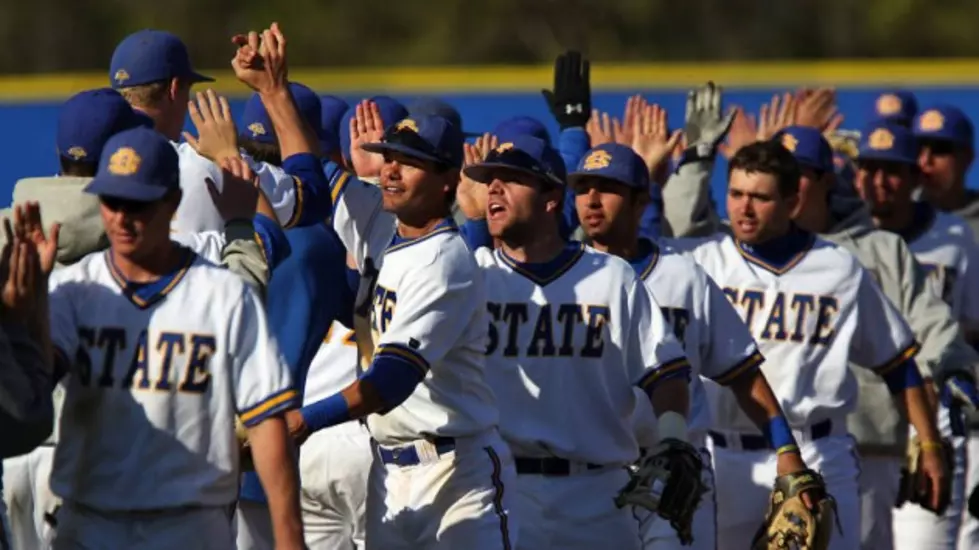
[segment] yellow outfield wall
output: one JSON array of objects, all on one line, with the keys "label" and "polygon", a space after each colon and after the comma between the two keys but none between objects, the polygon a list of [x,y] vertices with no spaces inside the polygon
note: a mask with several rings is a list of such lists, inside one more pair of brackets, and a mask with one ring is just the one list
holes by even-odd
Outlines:
[{"label": "yellow outfield wall", "polygon": [[[712,80],[728,87],[753,88],[825,84],[845,88],[876,87],[891,85],[914,87],[970,86],[979,84],[979,59],[889,60],[865,60],[792,62],[597,64],[592,70],[593,89],[609,91],[644,89],[685,89]],[[552,80],[551,66],[535,66],[373,67],[364,69],[344,68],[294,69],[290,77],[317,90],[341,94],[378,91],[394,93],[458,93],[535,92]],[[107,73],[65,73],[55,74],[0,76],[0,101],[30,101],[63,99],[78,91],[108,85]],[[201,71],[216,78],[213,88],[232,97],[245,95],[247,91],[235,78],[231,70],[207,71]]]}]

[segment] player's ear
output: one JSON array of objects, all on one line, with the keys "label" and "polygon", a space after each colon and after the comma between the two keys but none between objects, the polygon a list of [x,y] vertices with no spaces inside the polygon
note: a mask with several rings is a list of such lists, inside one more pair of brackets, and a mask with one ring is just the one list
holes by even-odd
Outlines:
[{"label": "player's ear", "polygon": [[542,193],[545,205],[546,212],[551,213],[556,213],[562,211],[563,207],[563,203],[565,196],[565,188],[562,186],[549,186],[544,189]]},{"label": "player's ear", "polygon": [[786,206],[788,210],[791,219],[795,219],[800,213],[802,203],[800,199],[800,195],[798,191],[797,191],[785,197]]}]

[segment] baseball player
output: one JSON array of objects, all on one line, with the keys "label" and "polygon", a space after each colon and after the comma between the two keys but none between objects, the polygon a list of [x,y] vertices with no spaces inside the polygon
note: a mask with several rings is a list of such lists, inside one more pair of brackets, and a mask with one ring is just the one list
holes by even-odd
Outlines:
[{"label": "baseball player", "polygon": [[630,481],[622,467],[638,460],[639,450],[631,416],[639,398],[649,401],[658,417],[657,430],[663,440],[687,441],[688,380],[690,367],[658,307],[627,262],[561,237],[562,199],[566,193],[564,164],[559,154],[544,141],[520,134],[491,151],[484,161],[464,168],[465,177],[485,185],[485,218],[492,237],[502,242],[499,249],[479,248],[475,253],[486,277],[490,331],[486,351],[490,380],[501,404],[501,431],[514,452],[517,472],[515,510],[522,521],[519,548],[640,548],[639,526],[630,507],[617,508],[613,497]]},{"label": "baseball player", "polygon": [[[900,236],[875,228],[867,207],[853,188],[854,171],[850,158],[857,155],[858,143],[834,134],[833,141],[840,153],[834,155],[829,144],[818,129],[792,125],[775,136],[800,164],[799,207],[792,218],[800,226],[850,251],[872,275],[884,294],[901,312],[921,345],[917,361],[927,382],[971,374],[979,356],[965,341],[947,305],[940,300],[927,280],[927,275]],[[848,417],[848,429],[854,437],[861,457],[860,484],[862,506],[861,545],[864,550],[891,550],[894,546],[892,511],[897,500],[899,471],[907,452],[907,417],[895,406],[884,382],[865,369],[851,366],[860,388],[858,410]]]},{"label": "baseball player", "polygon": [[[40,257],[39,252],[20,223],[15,223],[12,231],[9,219],[4,219],[7,241],[0,256],[0,286],[3,290],[0,300],[0,360],[3,366],[0,382],[0,427],[6,439],[0,447],[0,457],[10,457],[28,452],[39,445],[53,430],[54,410],[51,395],[53,372],[49,341],[46,328],[48,315],[44,276],[41,264],[53,262],[54,251],[49,248],[43,251],[45,258]],[[0,501],[0,547],[7,549],[11,547],[11,530],[4,503]],[[22,474],[20,479],[12,479],[6,483],[29,483],[30,478]],[[18,208],[16,222],[20,222],[22,211]]]},{"label": "baseball player", "polygon": [[924,110],[915,118],[912,130],[919,143],[918,164],[921,171],[920,180],[922,198],[941,211],[957,215],[966,221],[974,235],[979,235],[979,192],[966,188],[966,177],[974,157],[974,127],[968,116],[959,108],[949,105],[936,105]]},{"label": "baseball player", "polygon": [[[58,223],[64,230],[59,234],[56,267],[70,265],[88,254],[107,248],[108,244],[100,214],[98,198],[82,191],[95,174],[103,146],[112,135],[122,130],[150,124],[148,120],[137,115],[117,91],[106,88],[81,92],[68,100],[61,108],[56,138],[61,173],[57,177],[25,178],[16,183],[13,200],[17,204],[38,203],[48,221]],[[268,280],[269,264],[254,235],[259,234],[272,259],[283,251],[274,244],[284,237],[273,220],[256,215],[254,225],[250,219],[256,208],[256,193],[250,184],[235,185],[235,180],[229,180],[229,185],[214,197],[219,210],[228,221],[224,233],[182,234],[173,236],[216,263],[223,263],[262,293]],[[52,514],[59,504],[51,492],[48,481],[57,437],[56,431],[42,446],[27,454],[6,460],[4,499],[9,509],[16,549],[47,547],[50,543]],[[56,409],[59,414],[64,388],[61,384],[54,390]],[[11,216],[10,210],[2,210],[0,217]]]},{"label": "baseball player", "polygon": [[[356,341],[366,369],[356,382],[303,410],[309,429],[327,428],[364,416],[377,446],[368,494],[366,548],[510,548],[516,544],[516,519],[510,512],[510,488],[514,477],[513,460],[497,429],[498,415],[496,400],[485,379],[484,356],[487,328],[484,285],[474,259],[451,221],[447,220],[461,165],[463,141],[460,131],[439,116],[400,120],[385,131],[381,142],[359,145],[383,160],[379,187],[352,178],[333,162],[325,165],[336,199],[333,224],[362,277],[355,319]],[[354,147],[381,126],[380,116],[364,117],[363,103],[350,135]],[[358,318],[370,310],[370,331],[358,329]]]},{"label": "baseball player", "polygon": [[[113,54],[110,67],[110,82],[112,87],[120,92],[134,108],[151,119],[156,129],[171,140],[180,157],[181,167],[181,183],[185,196],[173,221],[173,230],[177,233],[191,233],[223,230],[224,222],[212,203],[205,181],[211,179],[220,190],[222,173],[216,159],[205,158],[192,146],[193,140],[178,143],[187,114],[191,88],[194,84],[213,80],[194,71],[185,45],[179,38],[167,32],[155,30],[141,30],[128,36],[118,44]],[[312,159],[301,155],[280,167],[254,163],[252,169],[259,177],[259,184],[272,201],[281,224],[286,226],[316,224],[324,218],[317,205],[327,205],[322,181],[311,174]],[[317,149],[295,151],[309,154]],[[223,108],[229,110],[225,101]]]},{"label": "baseball player", "polygon": [[[311,548],[328,548],[340,550],[364,550],[366,534],[366,511],[368,480],[374,455],[370,444],[370,434],[363,422],[348,422],[310,434],[302,445],[300,456],[300,471],[302,478],[302,504],[304,528],[307,545]],[[355,332],[347,326],[353,323],[334,321],[310,364],[303,397],[304,411],[306,415],[315,410],[315,404],[352,383],[358,376],[357,346]]]},{"label": "baseball player", "polygon": [[[722,233],[709,238],[671,241],[678,248],[687,249],[726,294],[755,336],[767,362],[761,367],[781,404],[806,464],[821,472],[838,509],[841,532],[833,534],[832,548],[859,548],[860,528],[858,466],[846,428],[846,415],[855,408],[857,385],[846,365],[849,360],[882,376],[893,394],[906,404],[910,420],[926,443],[923,470],[933,486],[936,500],[944,472],[938,435],[925,403],[921,377],[913,358],[918,346],[903,320],[882,294],[870,275],[848,253],[792,224],[789,218],[798,205],[799,166],[789,151],[777,142],[758,142],[740,149],[729,162],[728,212],[733,236]],[[749,545],[766,505],[771,482],[775,475],[775,455],[727,391],[708,384],[714,430],[708,433],[715,467],[719,548],[744,548]]]},{"label": "baseball player", "polygon": [[375,184],[379,182],[380,174],[378,163],[365,165],[354,162],[354,158],[358,157],[356,148],[351,135],[351,129],[357,122],[357,106],[366,104],[376,107],[378,115],[382,123],[379,130],[382,131],[389,126],[409,116],[407,108],[397,100],[388,96],[373,96],[349,106],[342,119],[339,126],[340,138],[340,150],[344,163],[334,162],[345,167],[362,181]]},{"label": "baseball player", "polygon": [[92,546],[156,548],[234,548],[229,512],[237,494],[238,448],[234,431],[236,413],[249,431],[255,464],[271,496],[277,547],[303,548],[296,469],[292,460],[282,413],[296,398],[287,369],[268,331],[263,310],[254,293],[237,278],[170,240],[169,223],[180,199],[178,156],[170,143],[155,131],[139,128],[116,134],[106,143],[95,178],[84,190],[99,197],[110,248],[51,274],[51,338],[55,348],[56,368],[67,374],[64,413],[51,478],[51,490],[62,499],[54,549]]},{"label": "baseball player", "polygon": [[[920,182],[923,198],[940,211],[957,215],[967,223],[974,236],[979,234],[979,194],[966,188],[966,175],[972,163],[974,152],[974,129],[971,120],[957,107],[946,105],[938,105],[921,113],[912,126],[912,130],[918,142],[918,164],[920,171]],[[979,545],[979,521],[967,513],[964,518],[959,541],[960,547],[971,547]],[[966,485],[968,494],[979,485],[979,460],[969,460]],[[967,445],[969,457],[979,457],[979,439],[970,434]]]},{"label": "baseball player", "polygon": [[[568,179],[575,191],[578,216],[589,240],[596,249],[616,254],[627,259],[655,298],[684,348],[692,366],[689,440],[702,452],[705,464],[704,483],[709,492],[705,494],[694,523],[694,548],[712,549],[716,547],[713,480],[706,440],[711,417],[700,376],[705,376],[731,389],[744,411],[771,440],[778,437],[778,430],[771,427],[786,421],[777,400],[758,367],[763,360],[749,331],[723,293],[692,259],[659,246],[653,241],[639,237],[638,223],[649,201],[649,174],[656,169],[656,161],[645,161],[630,148],[619,144],[607,144],[591,149]],[[644,530],[644,549],[679,548],[680,542],[665,521],[652,521]],[[780,454],[779,475],[802,471],[805,467],[797,450]],[[770,441],[774,450],[786,442]]]},{"label": "baseball player", "polygon": [[[912,197],[918,169],[914,136],[906,128],[877,123],[863,130],[857,159],[856,187],[862,198],[869,203],[874,222],[879,228],[900,234],[916,258],[931,275],[937,291],[950,306],[953,319],[958,320],[967,337],[974,333],[979,315],[979,294],[976,290],[979,254],[968,227],[958,217],[937,212],[925,203],[915,202]],[[939,427],[944,437],[952,436],[955,462],[950,506],[940,518],[916,505],[907,503],[894,512],[895,548],[919,548],[926,544],[936,548],[955,548],[958,539],[966,495],[966,441],[960,418],[952,418],[948,404],[942,402],[938,412]]]}]

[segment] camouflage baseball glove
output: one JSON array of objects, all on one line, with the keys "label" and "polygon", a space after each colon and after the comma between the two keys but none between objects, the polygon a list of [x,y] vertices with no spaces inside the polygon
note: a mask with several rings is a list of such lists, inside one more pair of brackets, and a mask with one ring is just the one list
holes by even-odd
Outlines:
[{"label": "camouflage baseball glove", "polygon": [[654,451],[629,468],[631,479],[614,500],[619,508],[629,505],[644,508],[667,520],[677,533],[682,545],[689,545],[693,542],[692,529],[693,517],[706,490],[702,480],[703,462],[697,449],[687,443],[674,439],[664,439]]},{"label": "camouflage baseball glove", "polygon": [[912,436],[908,443],[906,462],[902,468],[896,507],[900,507],[906,502],[917,504],[939,516],[943,515],[950,503],[951,497],[953,476],[949,474],[954,470],[954,457],[951,442],[947,438],[942,438],[942,456],[945,463],[946,471],[950,473],[945,477],[944,486],[940,487],[941,492],[938,508],[933,508],[931,504],[932,499],[930,483],[923,483],[921,478],[924,474],[920,471],[921,443],[917,436]]},{"label": "camouflage baseball glove", "polygon": [[[752,550],[796,549],[801,550],[825,550],[829,548],[833,526],[836,521],[836,504],[832,497],[827,493],[824,481],[819,474],[811,470],[804,470],[799,472],[778,477],[775,482],[766,519],[752,542]],[[805,491],[814,503],[814,509],[810,509],[801,497]]]}]

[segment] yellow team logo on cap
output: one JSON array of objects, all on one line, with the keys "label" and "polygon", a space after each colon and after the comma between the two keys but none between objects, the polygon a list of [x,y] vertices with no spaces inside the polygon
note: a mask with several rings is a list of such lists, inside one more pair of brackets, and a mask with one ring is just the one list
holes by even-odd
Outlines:
[{"label": "yellow team logo on cap", "polygon": [[612,156],[607,152],[603,150],[595,150],[586,157],[583,166],[585,170],[596,170],[608,167],[612,160]]},{"label": "yellow team logo on cap", "polygon": [[878,114],[886,116],[893,115],[899,113],[902,107],[902,103],[900,98],[893,94],[883,94],[877,99],[876,108]]},{"label": "yellow team logo on cap", "polygon": [[507,143],[500,144],[495,150],[496,153],[500,154],[510,150],[514,148],[514,144],[511,142],[505,142]]},{"label": "yellow team logo on cap", "polygon": [[120,69],[115,72],[114,76],[114,80],[120,83],[123,83],[131,78],[129,74],[125,69]]},{"label": "yellow team logo on cap", "polygon": [[884,128],[877,128],[868,138],[868,144],[871,149],[878,150],[890,150],[894,144],[894,135],[888,130]]},{"label": "yellow team logo on cap", "polygon": [[253,137],[262,136],[266,135],[267,132],[263,124],[259,122],[251,123],[247,128],[251,132]]},{"label": "yellow team logo on cap", "polygon": [[138,153],[133,149],[129,147],[122,147],[113,153],[109,160],[107,168],[108,172],[114,175],[123,176],[127,176],[135,174],[138,170],[142,160]]},{"label": "yellow team logo on cap", "polygon": [[397,123],[395,127],[395,131],[409,130],[417,134],[419,131],[417,124],[413,119],[407,118]]},{"label": "yellow team logo on cap", "polygon": [[790,134],[787,133],[782,135],[782,144],[787,150],[791,152],[795,152],[798,146],[799,142],[798,138]]},{"label": "yellow team logo on cap", "polygon": [[933,132],[942,130],[945,122],[944,116],[938,110],[930,110],[921,115],[919,122],[919,129],[925,131]]},{"label": "yellow team logo on cap", "polygon": [[88,156],[87,151],[83,148],[79,146],[73,146],[66,151],[66,155],[77,161],[82,159]]}]

